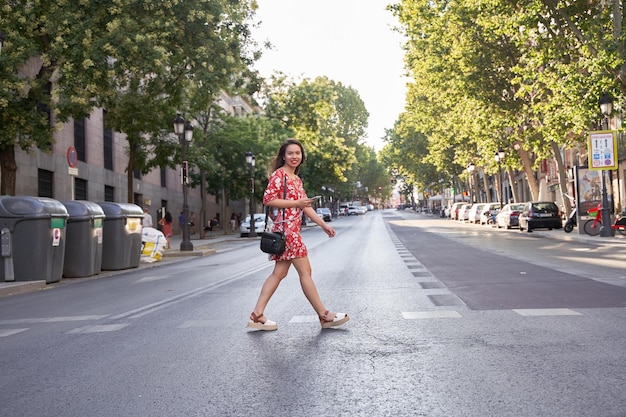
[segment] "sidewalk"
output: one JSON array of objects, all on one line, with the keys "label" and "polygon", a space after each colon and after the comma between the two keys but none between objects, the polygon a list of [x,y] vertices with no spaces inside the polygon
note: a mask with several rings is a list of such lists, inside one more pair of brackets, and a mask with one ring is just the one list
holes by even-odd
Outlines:
[{"label": "sidewalk", "polygon": [[60,285],[83,280],[113,276],[132,271],[157,267],[166,264],[183,260],[192,257],[207,256],[215,253],[219,244],[228,241],[238,242],[243,244],[253,241],[258,241],[259,238],[239,238],[239,232],[229,232],[226,234],[221,230],[205,234],[204,239],[200,239],[198,234],[191,236],[191,242],[193,245],[193,251],[181,251],[180,246],[182,239],[180,234],[171,238],[170,245],[170,249],[165,251],[161,260],[149,263],[140,261],[139,266],[134,268],[112,271],[101,271],[99,274],[87,277],[73,278],[63,278],[58,283],[46,284],[46,280],[28,281],[0,282],[0,298],[6,296],[15,295],[50,288],[56,285]]}]

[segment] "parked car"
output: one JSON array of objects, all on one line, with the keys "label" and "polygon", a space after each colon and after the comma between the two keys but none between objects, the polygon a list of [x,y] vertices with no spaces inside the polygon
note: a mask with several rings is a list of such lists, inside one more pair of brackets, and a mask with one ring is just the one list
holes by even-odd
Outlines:
[{"label": "parked car", "polygon": [[361,211],[360,207],[356,206],[352,206],[348,207],[348,212],[347,210],[348,215],[359,215],[363,214]]},{"label": "parked car", "polygon": [[331,212],[329,208],[317,208],[316,211],[319,216],[326,222],[328,222],[332,221],[332,217]]},{"label": "parked car", "polygon": [[486,203],[483,207],[480,216],[480,224],[494,224],[496,221],[496,217],[500,210],[500,203]]},{"label": "parked car", "polygon": [[498,228],[503,228],[509,229],[513,227],[518,227],[519,225],[518,219],[520,211],[524,208],[524,203],[509,203],[504,206],[501,211],[497,214],[496,219],[496,224]]},{"label": "parked car", "polygon": [[464,221],[469,219],[469,209],[473,207],[471,206],[473,205],[465,203],[467,204],[463,204],[459,210],[459,214],[457,216],[457,220],[464,222]]},{"label": "parked car", "polygon": [[471,206],[468,216],[468,221],[471,223],[478,223],[480,220],[480,216],[482,209],[483,208],[485,204],[483,203],[476,203]]},{"label": "parked car", "polygon": [[[265,213],[256,213],[254,216],[255,230],[257,234],[263,233],[265,226]],[[243,221],[240,226],[240,237],[248,237],[250,232],[250,215],[247,215]]]},{"label": "parked car", "polygon": [[454,203],[453,203],[450,209],[450,215],[449,217],[453,220],[458,220],[458,215],[459,209],[466,203],[462,202],[456,202]]},{"label": "parked car", "polygon": [[520,231],[532,232],[532,230],[540,228],[554,229],[558,229],[562,228],[562,220],[558,206],[553,202],[539,201],[537,202],[529,202],[525,203],[519,215],[519,225]]}]

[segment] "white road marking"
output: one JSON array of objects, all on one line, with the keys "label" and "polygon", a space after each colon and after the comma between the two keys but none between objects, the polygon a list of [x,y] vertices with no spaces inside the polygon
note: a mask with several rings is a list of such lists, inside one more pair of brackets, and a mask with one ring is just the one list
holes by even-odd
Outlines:
[{"label": "white road marking", "polygon": [[410,312],[402,312],[403,317],[408,320],[419,319],[424,319],[447,318],[463,318],[457,311],[437,310],[439,311],[432,311]]},{"label": "white road marking", "polygon": [[310,315],[306,316],[293,316],[289,321],[289,323],[302,323],[315,322],[319,322],[319,318],[317,316],[313,315]]},{"label": "white road marking", "polygon": [[551,309],[513,309],[513,311],[520,315],[525,316],[561,316],[582,315],[582,314],[573,310],[565,308],[555,308]]},{"label": "white road marking", "polygon": [[94,325],[86,326],[79,328],[66,332],[66,334],[82,334],[91,333],[108,332],[117,331],[129,325],[131,323],[119,323],[121,324],[98,325]]},{"label": "white road marking", "polygon": [[54,317],[32,318],[16,319],[0,320],[0,325],[5,325],[29,323],[43,323],[66,322],[79,321],[98,320],[109,316],[105,315],[86,315],[84,316],[68,316]]},{"label": "white road marking", "polygon": [[5,337],[13,335],[30,329],[26,328],[23,328],[21,329],[10,329],[0,330],[0,337]]}]

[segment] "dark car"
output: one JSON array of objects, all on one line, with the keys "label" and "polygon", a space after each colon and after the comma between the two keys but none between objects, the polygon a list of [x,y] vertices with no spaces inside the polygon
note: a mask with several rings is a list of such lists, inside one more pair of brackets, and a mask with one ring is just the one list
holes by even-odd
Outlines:
[{"label": "dark car", "polygon": [[520,231],[532,232],[532,230],[541,228],[554,229],[558,229],[562,228],[562,221],[559,209],[554,202],[546,202],[540,201],[538,202],[530,202],[524,203],[523,209],[520,211],[518,219]]},{"label": "dark car", "polygon": [[316,211],[319,216],[326,222],[328,222],[332,221],[331,214],[331,212],[329,208],[317,208]]}]

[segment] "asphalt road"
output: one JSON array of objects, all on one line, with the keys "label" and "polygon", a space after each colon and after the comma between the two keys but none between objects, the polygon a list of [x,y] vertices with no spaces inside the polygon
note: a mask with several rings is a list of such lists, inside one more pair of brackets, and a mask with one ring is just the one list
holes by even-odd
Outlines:
[{"label": "asphalt road", "polygon": [[626,281],[625,246],[551,240],[538,233],[526,234],[458,223],[390,209],[336,220],[337,237],[329,240],[318,227],[304,232],[319,292],[329,309],[349,312],[352,319],[343,328],[323,330],[301,291],[295,270],[283,281],[265,313],[280,324],[277,332],[251,332],[244,327],[261,285],[272,267],[254,241],[229,242],[212,255],[55,287],[48,290],[0,298],[0,414],[8,416],[296,416],[626,416],[626,329]]}]

